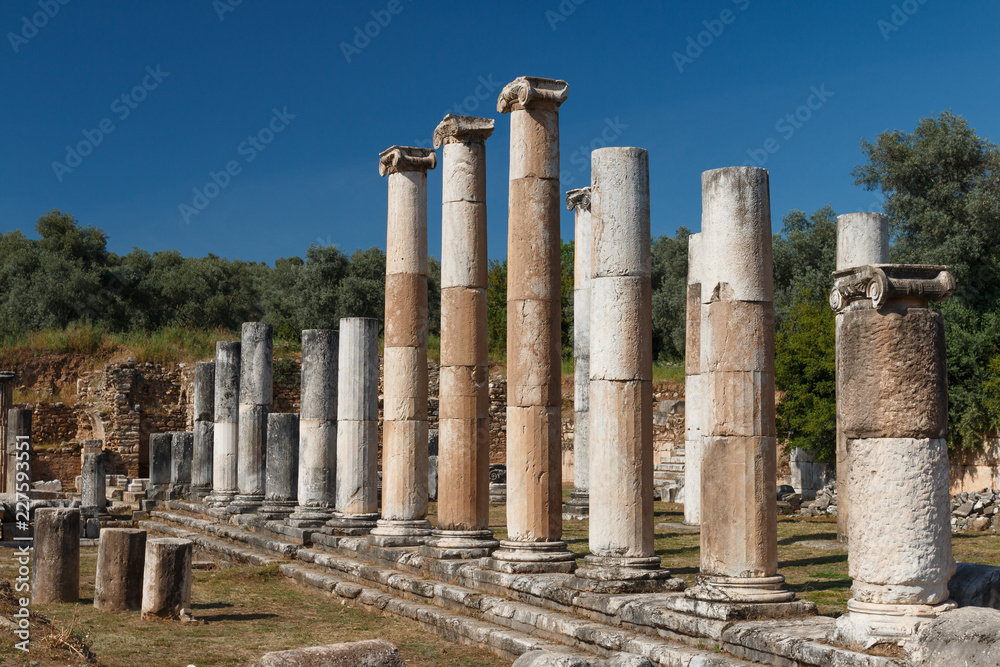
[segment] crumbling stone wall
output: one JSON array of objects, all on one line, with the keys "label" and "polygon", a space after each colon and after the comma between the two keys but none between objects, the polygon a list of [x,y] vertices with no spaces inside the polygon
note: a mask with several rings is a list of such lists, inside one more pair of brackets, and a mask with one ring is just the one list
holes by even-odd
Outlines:
[{"label": "crumbling stone wall", "polygon": [[[63,443],[77,438],[79,406],[59,403],[40,403],[30,406],[32,410],[32,436],[34,443],[43,445]],[[30,407],[25,404],[16,407]]]}]

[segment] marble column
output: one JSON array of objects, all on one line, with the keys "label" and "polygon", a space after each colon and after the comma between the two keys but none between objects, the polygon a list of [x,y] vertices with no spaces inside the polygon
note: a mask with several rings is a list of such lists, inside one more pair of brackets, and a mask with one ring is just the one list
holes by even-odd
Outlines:
[{"label": "marble column", "polygon": [[688,236],[688,260],[685,361],[685,460],[683,501],[684,507],[684,523],[690,525],[700,525],[701,495],[702,429],[704,414],[704,377],[701,373],[702,289],[701,264],[703,260],[701,246],[702,234],[698,233]]},{"label": "marble column", "polygon": [[185,499],[190,495],[192,474],[193,450],[193,433],[189,431],[176,431],[171,433],[171,468],[170,489],[168,495],[170,499]]},{"label": "marble column", "polygon": [[[844,270],[865,265],[889,263],[889,247],[888,216],[880,213],[861,212],[837,216],[837,227],[836,270]],[[837,515],[837,533],[839,541],[846,542],[848,538],[849,496],[847,485],[849,470],[847,440],[841,427],[842,393],[838,375],[837,398],[837,440],[836,463]],[[838,350],[840,345],[839,333],[844,313],[838,312],[835,317],[836,343]]]},{"label": "marble column", "polygon": [[238,445],[241,356],[241,343],[237,341],[219,341],[216,345],[216,357],[214,401],[213,454],[213,493],[205,500],[214,508],[225,508],[234,500],[238,490]]},{"label": "marble column", "polygon": [[574,276],[574,300],[573,304],[574,326],[574,437],[573,441],[574,457],[574,487],[569,500],[563,507],[564,518],[583,519],[589,514],[589,442],[590,360],[591,250],[592,246],[591,187],[567,191],[566,202],[567,208],[575,211]]},{"label": "marble column", "polygon": [[428,427],[427,416],[428,394],[427,345],[428,325],[427,268],[427,170],[435,168],[437,159],[432,149],[394,146],[380,153],[379,174],[388,177],[388,222],[385,299],[382,517],[371,533],[372,542],[381,546],[404,546],[422,544],[430,534],[431,526],[426,517],[428,502]]},{"label": "marble column", "polygon": [[377,477],[378,437],[378,344],[379,322],[373,318],[342,318],[339,329],[336,510],[327,524],[335,535],[359,535],[369,533],[378,518]]},{"label": "marble column", "polygon": [[[0,371],[0,433],[7,434],[8,413],[13,404],[12,398],[13,386],[17,379],[16,373],[10,371]],[[16,488],[8,483],[8,471],[9,467],[6,448],[0,457],[0,493],[15,493]]]},{"label": "marble column", "polygon": [[246,322],[242,324],[237,467],[238,494],[228,508],[229,513],[249,513],[257,510],[264,499],[265,485],[267,415],[271,412],[273,400],[273,364],[272,325],[259,322]]},{"label": "marble column", "polygon": [[151,433],[149,437],[149,485],[147,489],[147,498],[154,500],[165,500],[171,477],[172,443],[172,433]]},{"label": "marble column", "polygon": [[702,275],[701,303],[705,305],[701,345],[706,387],[706,412],[701,493],[701,573],[696,586],[686,592],[689,597],[727,602],[786,602],[794,599],[794,593],[783,588],[784,577],[777,575],[776,454],[774,363],[773,277],[768,172],[758,167],[728,167],[702,173],[703,203],[702,249],[706,260],[714,265]]},{"label": "marble column", "polygon": [[288,524],[299,527],[320,527],[330,518],[335,504],[337,441],[338,371],[338,332],[334,330],[303,330],[302,335],[301,395],[298,454],[298,505],[288,519]]},{"label": "marble column", "polygon": [[835,272],[835,285],[829,303],[842,317],[837,355],[838,383],[841,389],[841,426],[848,443],[848,487],[851,503],[848,528],[849,573],[853,580],[847,614],[837,620],[839,639],[867,647],[878,642],[897,642],[911,637],[923,623],[956,605],[949,600],[948,583],[956,568],[951,543],[948,453],[947,449],[948,393],[945,335],[942,313],[929,308],[927,303],[947,300],[956,285],[946,266],[894,265],[882,264],[855,267]]},{"label": "marble column", "polygon": [[36,604],[59,602],[77,602],[79,598],[81,511],[74,508],[40,508],[35,511],[31,595],[31,603]]},{"label": "marble column", "polygon": [[568,87],[565,81],[521,76],[505,86],[498,99],[498,111],[511,116],[508,234],[507,336],[508,383],[507,388],[507,537],[485,565],[505,572],[569,572],[575,569],[575,557],[562,539],[561,418],[561,372],[560,209],[558,107],[567,99]]},{"label": "marble column", "polygon": [[441,335],[439,425],[438,514],[437,527],[424,553],[436,557],[483,557],[498,546],[489,527],[489,384],[486,311],[487,239],[485,142],[494,131],[493,119],[449,115],[440,122],[433,135],[435,148],[442,148],[442,172]]},{"label": "marble column", "polygon": [[101,611],[114,611],[139,610],[141,605],[142,583],[147,532],[141,529],[131,528],[105,528],[100,535],[95,580],[94,607]]},{"label": "marble column", "polygon": [[208,362],[196,362],[195,367],[193,401],[194,416],[193,425],[193,452],[191,490],[192,500],[202,500],[212,493],[213,485],[214,412],[215,369],[216,365],[214,361]]},{"label": "marble column", "polygon": [[159,618],[166,619],[178,619],[190,617],[191,607],[193,544],[191,540],[175,538],[155,538],[146,540],[142,589],[141,619]]},{"label": "marble column", "polygon": [[106,479],[106,469],[105,454],[102,450],[98,452],[87,452],[82,455],[81,482],[81,511],[84,517],[91,518],[107,514]]},{"label": "marble column", "polygon": [[[31,470],[34,453],[31,441],[32,423],[32,409],[13,408],[6,411],[4,447],[6,463],[6,483],[7,492],[13,494],[20,492],[25,496],[31,487]],[[22,473],[18,480],[18,472]]]},{"label": "marble column", "polygon": [[271,520],[285,520],[295,509],[297,502],[298,460],[300,433],[299,435],[299,413],[271,413],[268,417],[265,499],[258,511],[258,517]]}]

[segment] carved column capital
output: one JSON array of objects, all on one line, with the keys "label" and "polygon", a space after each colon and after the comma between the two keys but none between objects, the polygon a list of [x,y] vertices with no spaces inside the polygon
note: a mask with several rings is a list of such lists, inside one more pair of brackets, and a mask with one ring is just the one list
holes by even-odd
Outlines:
[{"label": "carved column capital", "polygon": [[439,124],[433,134],[433,145],[436,150],[447,143],[482,143],[491,136],[494,130],[494,120],[490,118],[463,116],[447,114]]},{"label": "carved column capital", "polygon": [[568,210],[580,209],[589,212],[591,208],[591,187],[586,187],[567,191],[566,196],[566,205]]},{"label": "carved column capital", "polygon": [[938,303],[949,298],[955,288],[955,281],[945,265],[874,264],[851,268],[834,272],[835,283],[829,302],[834,310],[840,312],[855,302],[870,301],[870,307],[879,309],[891,301],[909,297]]},{"label": "carved column capital", "polygon": [[520,76],[503,88],[499,96],[497,106],[498,112],[506,114],[518,109],[528,108],[532,106],[557,108],[568,98],[568,85],[565,81],[538,77]]},{"label": "carved column capital", "polygon": [[380,153],[379,169],[380,176],[384,176],[394,173],[410,171],[420,171],[425,172],[436,167],[437,161],[436,153],[431,149],[405,146],[393,146]]}]

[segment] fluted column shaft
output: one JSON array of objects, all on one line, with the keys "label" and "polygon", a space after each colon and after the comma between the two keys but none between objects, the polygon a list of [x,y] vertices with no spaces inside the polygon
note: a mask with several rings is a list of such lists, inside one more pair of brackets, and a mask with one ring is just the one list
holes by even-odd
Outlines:
[{"label": "fluted column shaft", "polygon": [[214,507],[226,507],[231,503],[238,491],[238,442],[241,364],[241,343],[237,341],[219,341],[216,345],[216,357],[214,403],[213,452],[213,494],[206,500]]},{"label": "fluted column shaft", "polygon": [[264,501],[258,511],[258,517],[274,520],[284,520],[293,512],[296,506],[299,460],[299,413],[270,413],[268,419],[266,481],[266,489]]},{"label": "fluted column shaft", "polygon": [[702,233],[688,236],[688,260],[685,361],[685,460],[683,501],[684,505],[684,524],[699,525],[701,518],[701,467],[703,451],[702,436],[702,423],[704,419],[705,396],[704,377],[701,373],[702,307],[702,286],[701,267],[703,259],[701,243]]},{"label": "fluted column shaft", "polygon": [[193,454],[191,488],[191,494],[194,499],[203,499],[211,493],[213,484],[213,475],[214,423],[215,361],[196,362],[194,384]]},{"label": "fluted column shaft", "polygon": [[265,484],[267,417],[272,410],[273,398],[273,357],[272,324],[257,322],[245,322],[242,327],[241,340],[241,353],[237,468],[238,472],[238,494],[229,508],[230,512],[237,513],[252,512],[259,508],[264,498]]}]

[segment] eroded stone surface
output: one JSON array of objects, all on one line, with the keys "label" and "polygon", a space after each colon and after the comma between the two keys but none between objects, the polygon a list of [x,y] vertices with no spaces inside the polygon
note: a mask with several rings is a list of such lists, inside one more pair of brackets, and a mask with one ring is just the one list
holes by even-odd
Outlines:
[{"label": "eroded stone surface", "polygon": [[384,640],[367,640],[362,641],[270,652],[261,657],[254,667],[402,667],[405,663],[394,645]]}]

